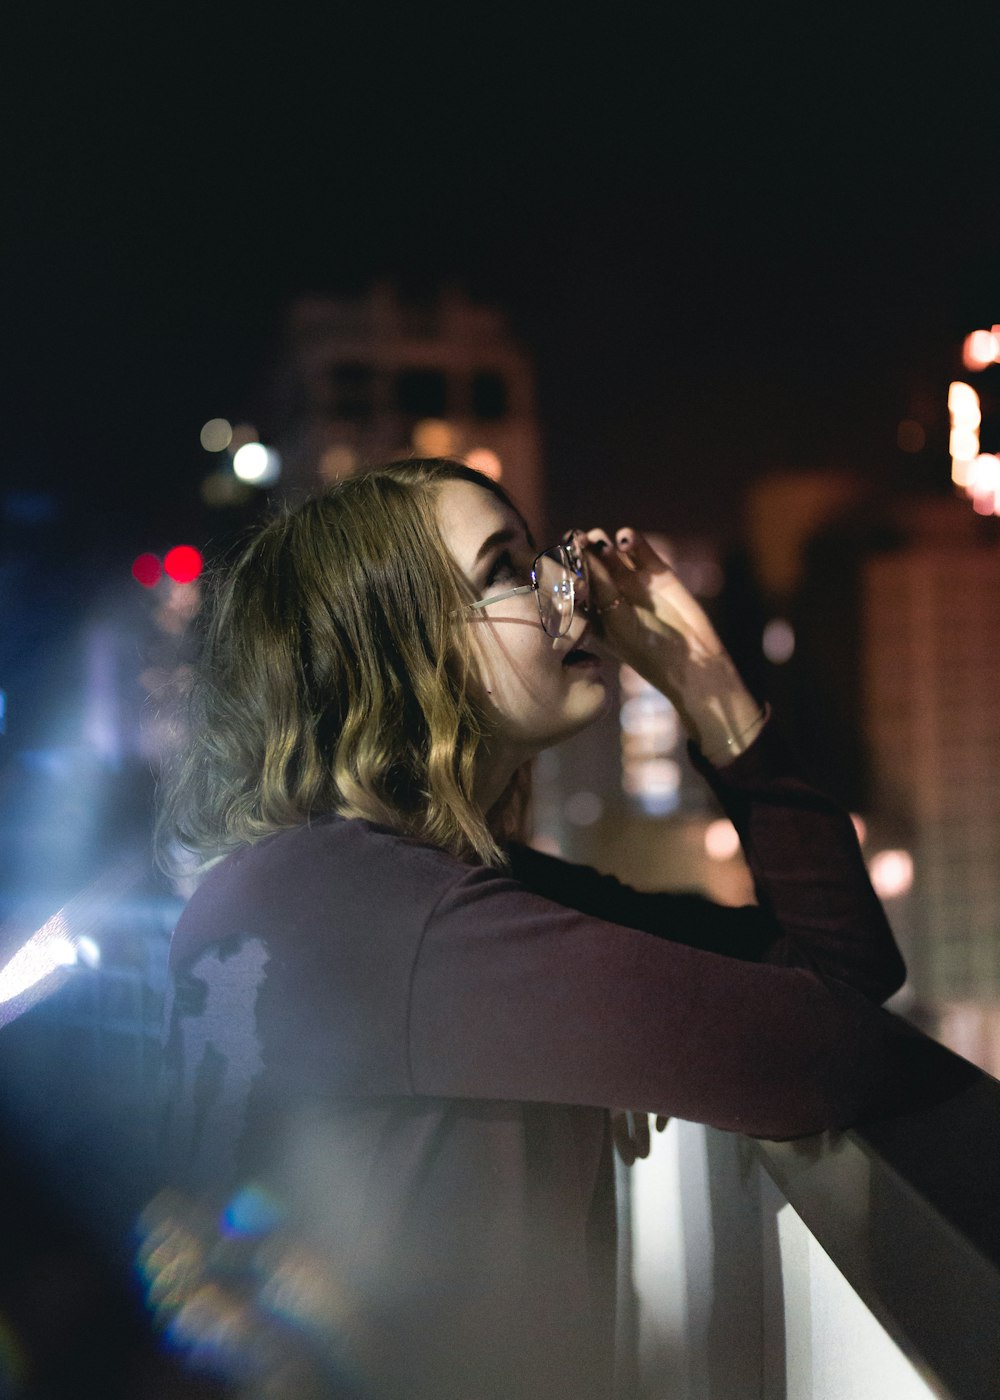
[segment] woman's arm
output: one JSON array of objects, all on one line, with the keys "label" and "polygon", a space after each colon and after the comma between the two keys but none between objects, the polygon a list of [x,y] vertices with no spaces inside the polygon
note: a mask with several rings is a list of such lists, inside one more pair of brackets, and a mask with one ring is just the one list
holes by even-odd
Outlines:
[{"label": "woman's arm", "polygon": [[613,542],[602,530],[592,530],[576,538],[585,551],[591,580],[590,614],[597,639],[617,660],[626,662],[673,703],[691,740],[713,764],[727,764],[749,747],[765,725],[766,711],[751,695],[706,614],[671,567],[638,531],[620,528]]},{"label": "woman's arm", "polygon": [[822,976],[843,981],[879,1003],[901,986],[906,971],[882,908],[873,891],[850,818],[837,804],[799,779],[779,737],[770,723],[744,755],[718,771],[692,750],[692,757],[739,831],[755,883],[758,905],[736,909],[720,906],[698,895],[638,892],[610,877],[527,850],[513,852],[513,872],[533,891],[583,912],[694,947],[746,960],[807,968]]}]

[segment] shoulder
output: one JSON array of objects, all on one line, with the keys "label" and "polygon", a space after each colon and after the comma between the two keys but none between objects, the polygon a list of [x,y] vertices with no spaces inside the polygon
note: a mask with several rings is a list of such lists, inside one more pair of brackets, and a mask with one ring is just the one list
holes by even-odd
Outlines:
[{"label": "shoulder", "polygon": [[446,890],[469,873],[470,867],[446,852],[367,821],[330,815],[276,833],[232,853],[209,871],[185,907],[174,934],[171,961],[188,960],[204,944],[255,931],[288,942],[302,936],[313,938],[328,927],[375,928],[391,923],[398,929],[419,929]]}]

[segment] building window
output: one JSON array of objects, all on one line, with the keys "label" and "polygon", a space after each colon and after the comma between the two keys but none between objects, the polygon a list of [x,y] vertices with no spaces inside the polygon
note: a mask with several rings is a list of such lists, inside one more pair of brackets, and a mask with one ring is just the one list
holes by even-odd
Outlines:
[{"label": "building window", "polygon": [[403,371],[398,376],[396,382],[397,405],[401,412],[421,418],[440,418],[446,415],[446,383],[444,373],[438,370],[420,369]]},{"label": "building window", "polygon": [[349,421],[366,421],[373,416],[373,398],[374,372],[370,365],[352,362],[339,364],[334,367],[332,373],[334,416],[338,419]]},{"label": "building window", "polygon": [[502,418],[508,413],[508,403],[507,388],[504,378],[498,373],[490,371],[482,371],[474,375],[472,382],[472,392],[473,412],[479,420],[497,420]]}]

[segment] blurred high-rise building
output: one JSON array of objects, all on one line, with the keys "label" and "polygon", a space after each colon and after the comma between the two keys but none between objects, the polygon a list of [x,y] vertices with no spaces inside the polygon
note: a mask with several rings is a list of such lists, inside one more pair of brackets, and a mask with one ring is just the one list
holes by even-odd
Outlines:
[{"label": "blurred high-rise building", "polygon": [[380,284],[361,297],[310,297],[295,301],[288,312],[274,398],[275,440],[283,462],[282,489],[308,488],[349,475],[364,465],[408,455],[460,457],[503,483],[534,527],[541,526],[544,512],[540,439],[531,362],[499,309],[475,303],[456,288],[448,288],[430,302],[404,302],[390,285]]},{"label": "blurred high-rise building", "polygon": [[905,544],[867,560],[863,571],[862,610],[865,712],[874,805],[913,858],[911,973],[918,996],[935,1004],[971,999],[1000,1000],[1000,652],[1000,541],[982,533],[984,523],[958,502],[929,500],[907,510]]}]

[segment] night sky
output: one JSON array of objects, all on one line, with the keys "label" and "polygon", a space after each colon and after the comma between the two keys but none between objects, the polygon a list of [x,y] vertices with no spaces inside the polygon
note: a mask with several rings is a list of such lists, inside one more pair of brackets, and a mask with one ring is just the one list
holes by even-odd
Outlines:
[{"label": "night sky", "polygon": [[[584,19],[578,6],[436,8],[395,11],[330,5],[305,19],[288,6],[212,13],[62,11],[41,16],[7,45],[2,283],[4,359],[0,470],[8,487],[55,488],[80,535],[126,555],[210,530],[196,491],[207,466],[197,432],[208,416],[258,416],[284,309],[297,293],[358,291],[384,275],[417,296],[450,279],[506,309],[537,364],[552,515],[581,524],[631,522],[724,536],[737,526],[741,488],[763,468],[850,465],[893,482],[946,475],[944,392],[964,332],[999,319],[996,28],[994,7],[877,14],[815,6],[776,10],[616,5]],[[924,418],[930,443],[919,460],[897,451],[896,423],[909,415]]]}]

